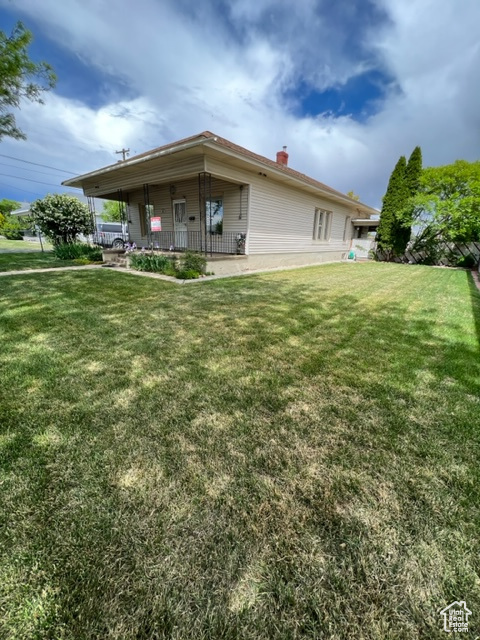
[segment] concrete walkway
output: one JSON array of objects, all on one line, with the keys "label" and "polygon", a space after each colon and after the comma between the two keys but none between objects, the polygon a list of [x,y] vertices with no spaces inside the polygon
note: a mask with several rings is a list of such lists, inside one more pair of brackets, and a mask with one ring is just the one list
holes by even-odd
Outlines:
[{"label": "concrete walkway", "polygon": [[473,279],[478,289],[480,290],[480,272],[475,270],[473,270],[471,271]]},{"label": "concrete walkway", "polygon": [[[269,273],[293,270],[303,268],[310,268],[334,263],[332,262],[325,262],[314,265],[303,265],[279,267],[247,271],[241,273],[206,276],[201,278],[185,280],[179,279],[161,274],[149,272],[143,272],[114,265],[108,265],[102,264],[75,266],[30,269],[0,272],[0,277],[5,276],[28,275],[41,273],[105,269],[129,275],[156,279],[179,285],[186,284],[195,284],[208,281],[236,277],[241,277],[258,274]],[[480,274],[475,270],[471,270],[472,276],[478,289],[480,290]],[[353,261],[343,261],[340,263],[347,263],[356,264]]]},{"label": "concrete walkway", "polygon": [[33,269],[16,270],[0,272],[0,276],[23,275],[28,275],[40,273],[55,272],[77,270],[85,270],[102,268],[104,265],[82,265],[80,266],[56,267]]}]

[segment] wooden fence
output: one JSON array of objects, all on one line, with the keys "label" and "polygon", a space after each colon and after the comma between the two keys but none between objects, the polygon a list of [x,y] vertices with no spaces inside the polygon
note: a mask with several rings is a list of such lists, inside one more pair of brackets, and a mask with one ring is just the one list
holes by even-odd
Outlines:
[{"label": "wooden fence", "polygon": [[480,242],[463,243],[445,242],[440,241],[431,247],[422,247],[421,249],[407,248],[406,252],[400,256],[392,256],[384,252],[377,248],[374,253],[375,259],[381,261],[389,261],[398,263],[419,264],[443,266],[453,266],[471,268],[478,265],[480,261]]}]

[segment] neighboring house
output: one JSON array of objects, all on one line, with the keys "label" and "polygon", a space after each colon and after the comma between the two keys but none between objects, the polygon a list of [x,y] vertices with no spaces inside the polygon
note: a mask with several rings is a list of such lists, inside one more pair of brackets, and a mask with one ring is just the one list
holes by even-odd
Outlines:
[{"label": "neighboring house", "polygon": [[[276,161],[256,154],[206,130],[201,134],[172,143],[63,182],[66,186],[82,188],[85,195],[125,202],[131,241],[140,246],[177,250],[192,249],[211,254],[243,254],[237,271],[273,266],[309,264],[342,259],[350,248],[354,237],[367,237],[368,231],[376,228],[378,211],[352,199],[334,189],[288,167],[286,148],[277,153]],[[220,265],[216,263],[216,273]]]},{"label": "neighboring house", "polygon": [[16,217],[19,223],[23,224],[23,236],[28,239],[33,239],[37,238],[35,230],[32,226],[30,218],[30,203],[26,202],[22,202],[20,207],[12,211],[11,215]]}]

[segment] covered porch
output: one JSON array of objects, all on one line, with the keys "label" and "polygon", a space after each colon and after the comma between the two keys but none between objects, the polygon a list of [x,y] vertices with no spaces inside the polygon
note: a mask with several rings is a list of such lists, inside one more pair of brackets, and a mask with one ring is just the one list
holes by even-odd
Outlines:
[{"label": "covered porch", "polygon": [[[196,176],[184,177],[180,175],[167,181],[156,181],[131,185],[96,195],[98,197],[118,202],[120,218],[128,230],[128,240],[139,248],[175,251],[184,251],[189,250],[202,252],[208,255],[219,254],[240,255],[246,253],[249,191],[249,186],[226,180],[205,172],[199,172]],[[89,204],[93,207],[93,199],[89,198]],[[96,212],[91,209],[93,216]]]}]

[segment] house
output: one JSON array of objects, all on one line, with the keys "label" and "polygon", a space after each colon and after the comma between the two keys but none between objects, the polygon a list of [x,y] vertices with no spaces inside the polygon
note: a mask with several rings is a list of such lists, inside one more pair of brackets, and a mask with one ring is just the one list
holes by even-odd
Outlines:
[{"label": "house", "polygon": [[439,612],[442,617],[443,615],[444,631],[449,632],[468,632],[468,619],[472,612],[466,607],[466,601],[455,601]]},{"label": "house", "polygon": [[124,201],[131,242],[140,246],[176,250],[190,249],[205,252],[215,263],[213,270],[217,273],[228,273],[279,266],[315,264],[320,262],[341,260],[351,247],[353,238],[367,238],[369,231],[377,229],[378,220],[372,219],[379,211],[354,200],[334,189],[289,167],[286,148],[278,152],[275,160],[263,157],[210,132],[205,132],[152,150],[66,181],[64,185],[83,189],[85,196]]}]

